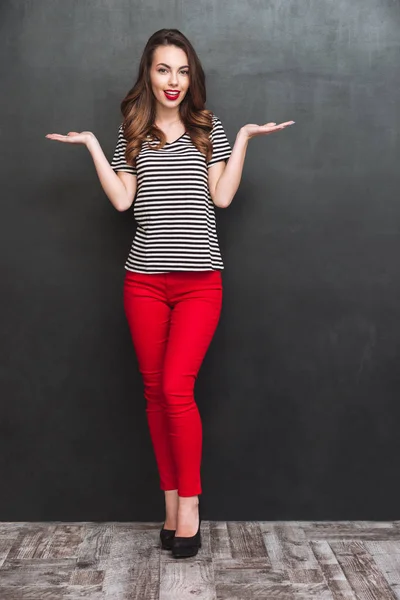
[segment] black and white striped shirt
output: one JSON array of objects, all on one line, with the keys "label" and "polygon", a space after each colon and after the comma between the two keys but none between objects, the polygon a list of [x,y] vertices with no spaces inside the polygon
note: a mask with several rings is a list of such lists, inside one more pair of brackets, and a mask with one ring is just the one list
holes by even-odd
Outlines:
[{"label": "black and white striped shirt", "polygon": [[210,195],[208,184],[208,168],[217,162],[228,159],[231,153],[231,148],[221,121],[213,114],[212,121],[212,129],[209,135],[213,145],[213,152],[210,161],[194,146],[188,133],[184,133],[180,138],[168,143],[159,151],[150,147],[158,142],[143,142],[141,150],[136,159],[136,167],[128,165],[125,158],[126,141],[121,124],[118,131],[118,138],[111,164],[114,171],[124,171],[137,176],[137,191],[133,206],[134,218],[138,225],[125,266],[126,270],[144,273],[164,273],[174,271],[196,271],[219,270],[224,268],[217,237],[215,207]]}]

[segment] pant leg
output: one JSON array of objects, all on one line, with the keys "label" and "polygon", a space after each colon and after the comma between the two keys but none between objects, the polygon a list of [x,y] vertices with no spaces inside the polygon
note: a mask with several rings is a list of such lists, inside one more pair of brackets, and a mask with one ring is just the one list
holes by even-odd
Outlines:
[{"label": "pant leg", "polygon": [[207,350],[211,342],[219,320],[222,304],[222,280],[219,270],[205,272],[181,272],[168,274],[169,288],[168,295],[173,306],[168,340],[164,363],[163,380],[163,389],[166,400],[172,450],[177,473],[179,496],[194,496],[202,493],[201,481],[202,425],[198,408],[194,396],[195,381]]},{"label": "pant leg", "polygon": [[146,401],[146,414],[160,479],[160,489],[165,490],[178,489],[178,484],[168,431],[168,419],[162,387],[162,377],[164,358],[167,344],[171,309],[165,298],[165,282],[162,276],[158,275],[134,273],[127,271],[124,282],[124,308],[144,385],[144,394]]}]

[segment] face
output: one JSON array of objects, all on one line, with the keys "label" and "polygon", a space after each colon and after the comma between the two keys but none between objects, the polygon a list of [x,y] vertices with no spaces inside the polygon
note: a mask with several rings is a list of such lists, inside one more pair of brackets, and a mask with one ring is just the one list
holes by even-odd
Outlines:
[{"label": "face", "polygon": [[153,93],[156,99],[163,107],[176,108],[181,103],[185,96],[189,87],[189,68],[187,55],[182,49],[172,45],[158,47],[154,50],[152,65],[150,71],[150,79]]}]

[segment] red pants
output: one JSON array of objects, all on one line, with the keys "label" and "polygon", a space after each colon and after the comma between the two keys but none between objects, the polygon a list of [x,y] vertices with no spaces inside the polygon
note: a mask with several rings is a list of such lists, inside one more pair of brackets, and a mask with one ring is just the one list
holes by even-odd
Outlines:
[{"label": "red pants", "polygon": [[219,320],[222,304],[222,279],[220,270],[212,271],[185,271],[154,274],[148,274],[126,271],[124,283],[124,307],[143,380],[147,419],[160,478],[161,490],[178,490],[179,496],[194,496],[202,493],[200,472],[202,448],[202,423],[194,395],[195,381],[201,365],[214,334]]}]

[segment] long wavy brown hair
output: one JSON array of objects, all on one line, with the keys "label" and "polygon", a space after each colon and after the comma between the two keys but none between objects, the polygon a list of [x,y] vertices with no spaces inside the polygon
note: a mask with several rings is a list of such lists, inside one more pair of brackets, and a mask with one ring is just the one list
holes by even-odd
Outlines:
[{"label": "long wavy brown hair", "polygon": [[164,45],[174,45],[184,50],[188,58],[189,72],[189,87],[183,100],[179,106],[180,118],[195,147],[210,160],[212,153],[212,144],[209,136],[212,126],[212,112],[205,108],[206,97],[205,76],[201,63],[190,41],[178,29],[161,29],[153,34],[147,42],[140,61],[137,79],[134,85],[127,93],[120,106],[124,119],[122,124],[125,138],[127,142],[125,157],[128,164],[134,165],[136,156],[140,153],[143,141],[149,136],[153,142],[159,140],[159,144],[153,144],[152,149],[161,149],[167,141],[164,133],[154,124],[156,113],[155,105],[156,101],[152,91],[150,73],[154,52],[157,47]]}]

